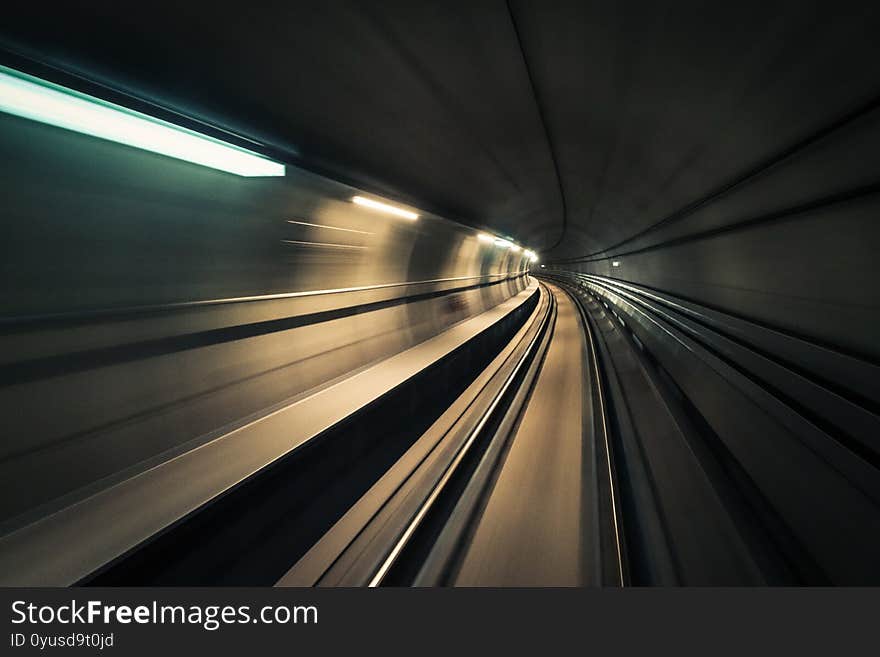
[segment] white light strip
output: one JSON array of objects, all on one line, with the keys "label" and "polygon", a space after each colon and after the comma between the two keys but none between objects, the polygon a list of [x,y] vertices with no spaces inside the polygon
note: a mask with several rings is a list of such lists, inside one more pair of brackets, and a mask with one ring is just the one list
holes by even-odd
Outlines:
[{"label": "white light strip", "polygon": [[367,235],[371,235],[375,234],[371,232],[341,227],[325,225],[293,220],[285,220],[289,223],[292,224],[325,229],[349,232],[354,233]]},{"label": "white light strip", "polygon": [[366,249],[369,247],[357,245],[351,245],[332,243],[315,242],[295,240],[290,240],[284,239],[282,243],[298,246],[322,248],[351,249]]},{"label": "white light strip", "polygon": [[510,241],[503,239],[499,238],[494,241],[494,245],[501,247],[509,247],[513,245]]},{"label": "white light strip", "polygon": [[479,233],[478,236],[479,241],[486,242],[494,242],[495,238],[488,234],[484,233]]},{"label": "white light strip", "polygon": [[284,176],[285,166],[247,150],[149,116],[0,66],[0,111],[66,129],[242,176]]},{"label": "white light strip", "polygon": [[355,204],[391,214],[397,216],[408,219],[413,220],[417,219],[419,215],[413,212],[377,201],[360,196],[356,196],[351,199]]}]

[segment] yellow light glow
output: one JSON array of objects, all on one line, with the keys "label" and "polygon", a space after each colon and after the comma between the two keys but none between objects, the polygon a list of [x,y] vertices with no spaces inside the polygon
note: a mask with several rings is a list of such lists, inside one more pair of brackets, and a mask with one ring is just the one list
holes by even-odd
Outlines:
[{"label": "yellow light glow", "polygon": [[411,220],[416,220],[419,216],[417,213],[377,201],[360,196],[356,196],[351,199],[354,204],[390,214]]}]

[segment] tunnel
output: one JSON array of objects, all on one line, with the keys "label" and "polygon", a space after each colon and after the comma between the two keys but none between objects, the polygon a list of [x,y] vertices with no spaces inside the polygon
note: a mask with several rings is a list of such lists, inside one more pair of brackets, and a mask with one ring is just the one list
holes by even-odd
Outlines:
[{"label": "tunnel", "polygon": [[459,586],[464,587],[811,586],[880,584],[880,220],[880,7],[823,1],[740,3],[526,0],[241,3],[99,2],[7,7],[0,30],[0,139],[3,199],[0,328],[0,584],[7,586]]}]

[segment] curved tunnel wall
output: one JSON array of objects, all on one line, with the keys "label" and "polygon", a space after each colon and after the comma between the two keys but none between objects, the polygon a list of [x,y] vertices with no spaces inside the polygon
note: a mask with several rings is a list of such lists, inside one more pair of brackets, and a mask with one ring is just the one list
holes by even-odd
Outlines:
[{"label": "curved tunnel wall", "polygon": [[403,350],[505,300],[526,287],[526,259],[480,241],[475,230],[427,213],[412,222],[352,205],[353,188],[289,167],[285,178],[241,178],[5,115],[0,116],[2,152],[15,154],[3,161],[5,229],[3,244],[2,349],[0,404],[7,419],[0,456],[0,520],[13,525],[110,481],[135,472],[350,372]]},{"label": "curved tunnel wall", "polygon": [[[753,512],[781,559],[779,582],[863,582],[877,573],[880,375],[876,286],[878,125],[876,11],[842,11],[833,4],[772,3],[761,13],[658,5],[547,7],[509,1],[467,11],[325,3],[254,14],[246,26],[195,8],[151,6],[133,21],[130,9],[108,5],[88,14],[26,9],[1,39],[12,51],[194,117],[249,133],[374,190],[388,190],[540,243],[547,266],[608,277],[580,284],[605,296],[639,352],[666,371],[670,398],[685,397],[699,438],[729,472],[731,506]],[[7,199],[4,241],[2,403],[8,426],[0,464],[0,520],[206,439],[214,431],[415,342],[514,293],[523,281],[507,278],[519,268],[476,240],[473,231],[427,214],[414,225],[361,211],[347,201],[356,190],[295,170],[284,180],[243,180],[0,115]],[[32,484],[36,470],[55,474]],[[357,287],[329,294],[296,293]]]},{"label": "curved tunnel wall", "polygon": [[662,219],[656,227],[623,244],[593,256],[557,264],[558,268],[602,275],[655,288],[877,363],[880,357],[876,336],[880,327],[880,306],[875,283],[877,248],[880,243],[880,225],[876,220],[880,202],[877,174],[880,118],[876,102],[870,102],[842,119],[832,120],[806,140],[767,159],[764,163],[728,181],[725,186]]},{"label": "curved tunnel wall", "polygon": [[747,499],[750,517],[766,516],[755,524],[780,556],[770,581],[856,584],[876,579],[876,549],[880,528],[876,482],[880,356],[877,340],[880,318],[876,281],[880,199],[876,179],[877,141],[880,135],[876,102],[872,102],[691,204],[674,213],[632,239],[594,255],[546,265],[545,272],[575,271],[589,276],[576,279],[615,311],[640,350],[674,382],[671,397],[685,400],[702,441],[723,466],[736,499]]}]

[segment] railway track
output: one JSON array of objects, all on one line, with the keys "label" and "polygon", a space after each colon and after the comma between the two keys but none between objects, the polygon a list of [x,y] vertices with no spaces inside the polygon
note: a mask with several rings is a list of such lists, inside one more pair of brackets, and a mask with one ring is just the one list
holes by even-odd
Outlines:
[{"label": "railway track", "polygon": [[[527,314],[505,334],[484,337],[479,350],[482,360],[470,357],[401,386],[397,397],[374,405],[372,411],[351,417],[217,497],[168,528],[79,580],[81,584],[274,584],[282,586],[621,585],[627,583],[627,569],[606,405],[594,338],[575,299],[557,285],[535,287],[532,305],[518,309]],[[421,430],[411,420],[415,415],[434,419]],[[460,386],[450,386],[450,368],[459,373]],[[424,403],[434,397],[433,412]],[[351,440],[362,446],[352,451]]]},{"label": "railway track", "polygon": [[625,551],[631,583],[646,585],[717,585],[866,583],[880,576],[871,554],[880,544],[880,503],[876,438],[880,433],[876,396],[868,382],[877,379],[877,367],[861,359],[653,289],[602,276],[567,273],[548,276],[577,298],[596,342],[600,365],[597,375],[606,385],[614,472],[619,491]]},{"label": "railway track", "polygon": [[556,585],[623,584],[623,567],[613,500],[602,493],[614,491],[607,476],[600,485],[595,473],[609,464],[603,449],[594,449],[594,427],[604,426],[604,421],[594,423],[593,398],[602,399],[601,388],[583,384],[593,358],[573,300],[557,286],[542,286],[542,300],[530,322],[492,366],[451,412],[456,416],[441,419],[422,439],[432,444],[421,460],[397,477],[395,490],[381,484],[351,512],[351,523],[344,519],[280,580],[279,585]]},{"label": "railway track", "polygon": [[[869,403],[845,394],[845,386],[859,376],[834,354],[813,353],[825,381],[762,356],[761,345],[774,340],[774,351],[783,354],[797,346],[748,324],[618,281],[585,275],[550,275],[490,312],[450,328],[433,339],[331,384],[10,536],[0,539],[0,560],[11,577],[33,577],[38,567],[43,584],[119,585],[277,585],[277,586],[630,586],[630,585],[728,585],[827,583],[865,574],[878,524],[877,491],[868,435],[877,422]],[[828,500],[790,489],[798,483],[780,478],[773,465],[782,458],[823,480],[822,490],[851,511],[844,519],[828,508]],[[809,425],[809,413],[791,400],[807,394],[836,423],[833,428]],[[832,523],[847,541],[836,546],[821,543]],[[16,562],[35,564],[29,576],[13,568]],[[124,521],[117,520],[124,509],[143,510]],[[755,442],[756,416],[767,440]],[[82,537],[81,527],[94,527],[96,533]],[[853,549],[854,534],[867,528]]]}]

